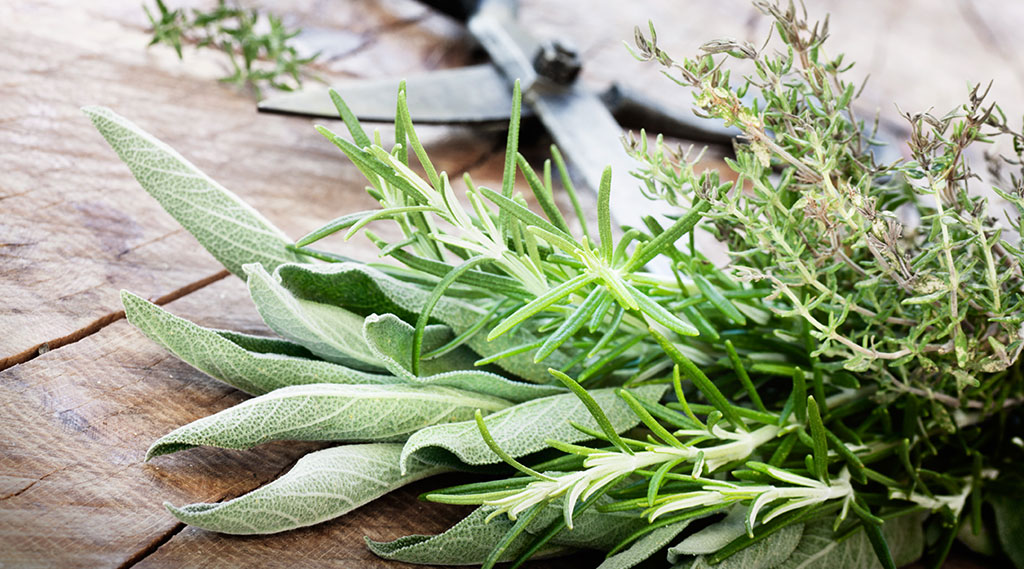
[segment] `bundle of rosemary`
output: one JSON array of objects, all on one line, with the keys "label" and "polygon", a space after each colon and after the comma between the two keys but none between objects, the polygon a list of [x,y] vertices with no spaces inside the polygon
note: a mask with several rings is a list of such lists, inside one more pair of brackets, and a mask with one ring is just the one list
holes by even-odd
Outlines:
[{"label": "bundle of rosemary", "polygon": [[[852,110],[857,88],[843,77],[849,65],[824,53],[827,24],[812,24],[794,7],[760,2],[785,46],[781,51],[729,41],[710,42],[695,58],[676,61],[657,47],[654,31],[636,36],[636,56],[665,66],[666,76],[691,89],[702,112],[743,129],[729,164],[738,177],[728,182],[713,171],[698,172],[690,155],[640,137],[629,143],[650,198],[684,210],[666,227],[656,221],[614,232],[608,206],[613,179],[607,170],[598,196],[597,227],[589,227],[577,205],[572,225],[554,203],[551,161],[538,174],[518,152],[518,87],[501,189],[479,187],[466,175],[466,196],[456,196],[447,173],[436,171],[418,139],[400,90],[393,146],[365,132],[337,94],[333,97],[352,139],[319,128],[365,175],[381,209],[344,215],[293,244],[253,210],[167,147],[106,108],[85,110],[143,186],[232,272],[246,279],[255,305],[280,340],[202,328],[126,292],[123,297],[129,321],[191,365],[257,397],[174,431],[152,445],[147,458],[203,445],[243,449],[274,439],[353,442],[309,454],[277,481],[229,502],[167,507],[183,522],[222,533],[274,533],[334,518],[410,481],[454,469],[487,473],[491,480],[426,493],[426,500],[479,506],[446,533],[368,544],[381,557],[415,563],[492,565],[590,548],[609,552],[602,569],[629,568],[664,550],[675,568],[894,567],[926,556],[931,566],[941,566],[955,540],[1024,568],[1024,549],[1013,539],[1024,525],[1021,428],[1022,250],[1003,235],[985,200],[968,192],[973,175],[967,160],[971,146],[1004,137],[1012,142],[1012,156],[990,158],[996,193],[1024,213],[1024,175],[1004,173],[1023,164],[1024,138],[978,88],[961,110],[944,117],[910,113],[912,160],[879,165],[872,133]],[[367,234],[395,264],[363,264],[310,246],[336,231]],[[700,224],[728,245],[731,263],[717,268],[694,246],[693,231]],[[389,242],[364,228],[382,219],[396,223],[403,237]],[[513,186],[520,171],[544,214],[534,213]],[[739,59],[756,71],[734,86],[727,68]],[[574,190],[556,148],[552,161],[571,197]],[[644,271],[658,257],[670,268],[663,274]],[[414,156],[426,176],[409,168]]]}]

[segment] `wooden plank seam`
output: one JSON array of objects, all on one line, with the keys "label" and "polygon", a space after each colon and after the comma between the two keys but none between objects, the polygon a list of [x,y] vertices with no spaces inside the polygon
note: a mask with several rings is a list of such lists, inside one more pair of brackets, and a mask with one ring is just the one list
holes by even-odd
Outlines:
[{"label": "wooden plank seam", "polygon": [[[27,362],[47,352],[78,341],[94,334],[111,324],[120,320],[125,317],[124,309],[104,315],[89,324],[64,336],[43,342],[19,353],[0,359],[0,372],[15,365]],[[164,305],[231,275],[227,270],[222,270],[214,274],[179,288],[152,301],[158,305]]]},{"label": "wooden plank seam", "polygon": [[178,523],[165,533],[161,535],[146,547],[140,550],[126,560],[123,564],[119,565],[117,569],[129,569],[142,561],[146,558],[159,550],[159,548],[169,542],[172,538],[185,529],[186,524],[182,523]]}]

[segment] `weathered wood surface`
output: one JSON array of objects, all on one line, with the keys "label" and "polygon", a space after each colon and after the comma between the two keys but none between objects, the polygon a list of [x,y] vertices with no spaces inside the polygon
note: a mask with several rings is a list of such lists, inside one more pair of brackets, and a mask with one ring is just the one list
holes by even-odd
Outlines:
[{"label": "weathered wood surface", "polygon": [[[298,236],[347,209],[371,207],[372,200],[362,192],[361,174],[312,128],[311,120],[256,114],[251,98],[215,83],[223,71],[215,54],[189,53],[188,64],[179,63],[171,50],[144,48],[147,42],[138,2],[96,3],[92,6],[55,2],[51,4],[6,3],[1,9],[4,31],[2,115],[4,148],[0,168],[5,173],[1,191],[4,278],[0,285],[5,332],[0,339],[0,359],[28,355],[42,343],[70,335],[119,309],[118,288],[127,288],[149,297],[161,297],[221,270],[218,264],[152,200],[148,199],[79,110],[85,104],[102,104],[113,108],[177,149],[292,235]],[[476,162],[493,148],[490,136],[460,130],[451,144],[438,146],[440,163],[453,170]],[[349,14],[350,20],[387,29],[403,20],[388,10],[363,1],[361,12]],[[412,27],[412,36],[424,36],[421,50],[411,46],[400,53],[412,68],[435,59],[426,38],[444,41],[444,35]],[[426,136],[433,139],[451,133],[428,129]]]},{"label": "weathered wood surface", "polygon": [[[146,49],[145,21],[136,1],[78,3],[66,0],[0,3],[0,238],[0,542],[0,564],[6,567],[230,567],[290,567],[306,561],[329,567],[394,567],[370,556],[362,546],[362,535],[385,540],[410,532],[438,532],[457,518],[458,510],[409,502],[425,482],[322,526],[266,538],[223,537],[181,527],[159,504],[214,501],[239,495],[275,477],[312,445],[267,445],[249,453],[199,449],[141,464],[147,444],[172,428],[240,401],[243,396],[178,363],[119,318],[119,288],[167,302],[173,311],[207,325],[265,332],[239,281],[220,278],[220,267],[141,190],[78,109],[87,104],[106,104],[163,139],[295,237],[341,213],[371,206],[358,173],[310,127],[314,121],[254,114],[252,100],[213,81],[223,72],[217,56],[188,52],[184,65],[166,48]],[[861,63],[858,72],[873,75],[864,101],[894,119],[893,100],[906,110],[949,109],[963,97],[965,81],[998,80],[992,92],[1014,117],[1024,110],[1024,65],[1014,43],[1024,15],[1017,4],[967,1],[846,2],[807,2],[815,12],[833,11],[833,52],[844,51]],[[765,27],[745,0],[554,2],[524,1],[520,18],[539,35],[562,35],[576,42],[588,64],[584,79],[598,87],[627,72],[634,84],[654,88],[667,85],[654,69],[636,64],[620,46],[635,24],[656,20],[664,48],[686,54],[707,39],[727,35],[757,41]],[[337,30],[341,49],[322,69],[326,76],[390,76],[469,62],[471,45],[459,25],[411,1],[294,1],[274,7],[299,24]],[[470,166],[479,182],[493,183],[500,172],[500,134],[436,128],[421,132],[440,167],[456,172]],[[688,99],[678,89],[653,91],[669,103]],[[367,258],[371,249],[357,243],[346,252]]]},{"label": "weathered wood surface", "polygon": [[[4,409],[0,425],[4,435],[0,443],[0,559],[7,566],[118,567],[177,527],[162,509],[162,500],[187,503],[198,499],[216,501],[251,489],[274,477],[301,455],[303,445],[277,444],[263,448],[253,457],[244,453],[204,452],[143,465],[146,440],[153,440],[184,422],[204,416],[204,410],[239,403],[245,396],[200,375],[156,346],[140,341],[138,332],[121,320],[86,338],[3,372]],[[235,279],[223,280],[169,305],[174,311],[221,326],[252,329],[258,318],[245,301],[244,284]],[[211,306],[222,306],[228,310],[210,318]]]}]

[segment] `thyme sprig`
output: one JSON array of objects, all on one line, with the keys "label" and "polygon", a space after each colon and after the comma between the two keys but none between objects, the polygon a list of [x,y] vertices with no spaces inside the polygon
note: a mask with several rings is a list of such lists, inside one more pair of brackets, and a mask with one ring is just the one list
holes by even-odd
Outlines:
[{"label": "thyme sprig", "polygon": [[183,60],[183,45],[192,45],[196,48],[213,48],[225,54],[232,70],[220,81],[248,88],[259,98],[266,87],[287,91],[301,87],[304,79],[315,78],[308,66],[317,59],[317,54],[302,58],[292,41],[302,30],[288,28],[279,17],[272,13],[253,9],[246,9],[223,0],[218,0],[217,6],[209,10],[180,8],[169,9],[163,0],[156,0],[156,13],[147,5],[142,6],[152,27],[153,36],[149,45],[163,44],[172,47]]},{"label": "thyme sprig", "polygon": [[[745,136],[730,164],[740,177],[735,184],[719,185],[716,173],[698,173],[680,157],[665,151],[660,141],[652,150],[642,140],[632,142],[632,152],[647,163],[643,172],[649,189],[674,204],[706,199],[714,204],[706,216],[708,228],[728,244],[737,272],[747,279],[767,281],[787,306],[780,313],[798,315],[811,326],[811,335],[818,343],[813,356],[843,361],[845,369],[892,378],[889,387],[925,390],[966,400],[985,397],[978,376],[1007,370],[1022,350],[1020,257],[1009,253],[985,198],[969,193],[972,174],[964,151],[974,143],[986,143],[1010,131],[994,105],[985,104],[986,92],[975,86],[963,108],[940,119],[927,114],[905,114],[913,133],[908,145],[914,160],[886,165],[875,164],[873,133],[854,114],[855,85],[844,78],[843,56],[830,59],[822,46],[829,26],[809,23],[799,10],[761,2],[756,5],[773,18],[788,51],[774,54],[744,46],[706,45],[701,56],[677,62],[657,47],[653,29],[649,39],[637,30],[637,57],[658,61],[677,82],[695,88],[695,101],[703,112],[741,128]],[[726,63],[730,59],[749,59],[757,73],[732,90]]]}]

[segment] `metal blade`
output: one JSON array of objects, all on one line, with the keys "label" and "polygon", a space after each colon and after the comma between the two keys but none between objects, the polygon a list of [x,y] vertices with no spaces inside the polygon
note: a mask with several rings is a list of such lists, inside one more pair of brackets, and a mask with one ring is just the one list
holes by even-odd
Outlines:
[{"label": "metal blade", "polygon": [[[411,75],[407,79],[407,101],[413,121],[419,124],[448,124],[507,123],[512,103],[511,92],[506,79],[491,63],[473,66],[433,71]],[[333,85],[359,119],[372,122],[394,122],[398,82],[393,79],[374,80],[354,80]],[[298,91],[269,97],[258,104],[259,111],[337,118],[338,114],[328,94],[328,86],[311,86]]]},{"label": "metal blade", "polygon": [[595,191],[599,188],[603,171],[606,166],[611,166],[613,175],[613,190],[610,196],[612,216],[619,224],[643,228],[642,217],[653,213],[650,208],[653,203],[642,195],[640,181],[629,175],[639,164],[627,155],[621,141],[623,131],[604,105],[601,100],[578,84],[567,87],[550,88],[546,85],[536,85],[525,94],[524,98],[538,115],[571,166],[575,178],[584,182],[587,187]]},{"label": "metal blade", "polygon": [[[612,113],[616,112],[632,126],[642,126],[671,136],[724,144],[739,133],[665,107],[635,93],[613,86],[599,97],[577,82],[562,84],[540,76],[534,68],[533,58],[542,44],[515,22],[515,0],[466,0],[469,30],[489,54],[494,63],[415,74],[407,78],[407,100],[412,121],[419,124],[507,124],[512,103],[510,84],[515,78],[520,80],[523,93],[523,117],[538,116],[566,157],[575,181],[597,191],[604,167],[610,165],[615,175],[615,190],[611,195],[613,217],[620,224],[643,228],[642,217],[652,213],[637,181],[628,173],[638,165],[626,153],[621,144],[622,130]],[[353,80],[333,85],[360,121],[391,122],[395,119],[397,82],[392,79]],[[325,87],[316,86],[269,98],[259,103],[259,111],[337,118],[338,114]]]},{"label": "metal blade", "polygon": [[[425,73],[412,76],[407,81],[407,94],[412,121],[417,124],[477,124],[503,126],[509,122],[511,106],[511,90],[507,82],[492,63]],[[640,93],[617,85],[612,85],[598,96],[619,124],[627,128],[646,128],[649,132],[694,141],[725,144],[740,134],[738,129],[724,127],[680,109],[671,108]],[[393,123],[395,116],[395,98],[399,83],[396,79],[353,80],[333,85],[361,121]],[[299,91],[272,96],[258,104],[259,111],[337,119],[338,115],[325,86],[309,86]],[[532,118],[534,113],[528,105],[522,109],[522,118]],[[437,97],[437,93],[453,93],[457,96]]]}]

